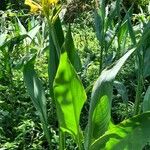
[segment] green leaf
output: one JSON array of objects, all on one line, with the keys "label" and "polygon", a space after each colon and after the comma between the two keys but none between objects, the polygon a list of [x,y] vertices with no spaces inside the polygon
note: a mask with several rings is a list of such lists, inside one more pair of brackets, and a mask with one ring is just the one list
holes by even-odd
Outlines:
[{"label": "green leaf", "polygon": [[144,67],[143,71],[144,77],[146,77],[150,76],[150,47],[146,49],[144,56]]},{"label": "green leaf", "polygon": [[142,148],[148,143],[146,142],[150,142],[150,112],[148,112],[134,117],[130,119],[124,121],[118,125],[117,125],[109,130],[102,136],[91,145],[90,150],[97,150],[101,149],[102,150],[109,150],[107,149],[116,150],[142,150]]},{"label": "green leaf", "polygon": [[29,40],[28,38],[28,44],[31,44],[32,40],[34,39],[36,35],[39,31],[40,27],[41,26],[37,25],[34,27],[27,33],[30,38]]},{"label": "green leaf", "polygon": [[34,57],[24,65],[23,73],[24,77],[24,81],[27,88],[27,92],[28,92],[31,98],[34,105],[37,110],[39,116],[43,126],[43,129],[49,143],[50,143],[50,134],[48,128],[47,115],[46,100],[42,85],[41,81],[38,78],[36,73],[34,69],[34,63],[35,57]]},{"label": "green leaf", "polygon": [[20,32],[21,35],[26,34],[27,34],[27,32],[25,28],[22,24],[18,18],[17,19]]},{"label": "green leaf", "polygon": [[149,86],[144,97],[143,106],[143,111],[145,112],[146,111],[150,111],[150,86]]},{"label": "green leaf", "polygon": [[12,51],[14,46],[20,44],[20,42],[24,40],[25,38],[30,37],[26,34],[24,35],[22,35],[16,36],[10,39],[3,43],[4,44],[0,46],[1,49],[5,49],[3,48],[8,47],[9,51],[11,52]]},{"label": "green leaf", "polygon": [[0,40],[1,38],[0,43],[0,48],[2,46],[5,41],[7,37],[7,32],[6,32],[2,34],[0,34]]},{"label": "green leaf", "polygon": [[67,52],[69,59],[71,63],[74,67],[77,72],[81,71],[81,67],[82,67],[80,59],[78,54],[76,50],[75,49],[74,44],[71,33],[71,30],[70,25],[66,36],[65,43],[65,47],[64,47]]},{"label": "green leaf", "polygon": [[59,63],[59,61],[60,57],[59,59],[61,52],[61,48],[64,42],[64,36],[61,24],[59,17],[58,17],[53,26],[49,26],[49,48],[50,46],[49,52],[48,69],[49,81],[50,91],[50,95],[52,99],[54,98],[53,89],[53,85],[54,79],[56,75],[57,70]]},{"label": "green leaf", "polygon": [[124,56],[122,56],[112,68],[103,70],[100,76],[96,82],[93,88],[91,98],[88,123],[87,129],[88,128],[86,137],[85,146],[86,149],[89,149],[90,144],[105,133],[107,131],[111,121],[110,122],[111,116],[111,102],[112,98],[113,82],[118,72],[121,68],[130,55],[133,53],[134,49],[130,49]]},{"label": "green leaf", "polygon": [[56,104],[57,112],[59,123],[60,128],[63,132],[67,132],[71,134],[77,139],[79,139],[80,133],[79,121],[80,117],[81,110],[86,99],[86,94],[84,90],[84,88],[81,82],[69,60],[66,52],[65,52],[61,54],[60,61],[58,69],[55,80],[54,81],[54,93]]},{"label": "green leaf", "polygon": [[120,94],[122,98],[123,101],[127,103],[128,99],[128,97],[127,90],[125,86],[122,82],[116,81],[114,81],[114,86],[118,92],[118,94]]},{"label": "green leaf", "polygon": [[95,26],[97,39],[99,40],[99,41],[101,45],[104,41],[104,21],[101,15],[101,11],[100,10],[96,10],[98,11],[95,11],[94,15],[95,19]]},{"label": "green leaf", "polygon": [[48,69],[49,83],[50,91],[50,95],[52,99],[54,98],[53,89],[53,84],[56,74],[59,63],[59,60],[55,46],[53,41],[51,35],[49,35],[49,45],[50,47],[49,52],[48,65]]},{"label": "green leaf", "polygon": [[58,17],[55,22],[54,26],[55,30],[58,40],[58,42],[61,49],[62,44],[63,46],[64,40],[64,34],[62,28],[61,22],[59,17]]}]

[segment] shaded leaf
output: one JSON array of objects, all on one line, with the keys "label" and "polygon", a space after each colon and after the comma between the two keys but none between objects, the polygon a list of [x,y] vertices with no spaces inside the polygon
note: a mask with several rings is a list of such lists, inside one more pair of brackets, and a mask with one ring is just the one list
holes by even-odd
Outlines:
[{"label": "shaded leaf", "polygon": [[145,94],[143,104],[143,111],[145,112],[146,111],[150,111],[150,86],[149,86]]},{"label": "shaded leaf", "polygon": [[59,17],[58,17],[55,22],[53,27],[52,29],[49,25],[49,52],[48,69],[49,81],[50,91],[50,95],[52,99],[54,98],[53,89],[53,84],[54,80],[57,70],[59,63],[59,59],[61,52],[61,48],[64,42],[64,36],[61,24]]},{"label": "shaded leaf", "polygon": [[36,73],[34,69],[34,65],[35,55],[33,58],[24,65],[23,73],[24,77],[24,81],[27,88],[27,91],[29,94],[35,107],[36,108],[41,121],[43,126],[43,129],[49,143],[50,143],[50,134],[48,128],[47,115],[46,100],[42,85],[41,81],[38,78]]},{"label": "shaded leaf", "polygon": [[67,52],[68,56],[69,59],[71,63],[74,67],[77,72],[81,71],[81,67],[82,67],[80,59],[78,54],[76,50],[75,49],[74,44],[71,33],[71,30],[70,25],[66,36],[65,43],[65,47],[64,47]]}]

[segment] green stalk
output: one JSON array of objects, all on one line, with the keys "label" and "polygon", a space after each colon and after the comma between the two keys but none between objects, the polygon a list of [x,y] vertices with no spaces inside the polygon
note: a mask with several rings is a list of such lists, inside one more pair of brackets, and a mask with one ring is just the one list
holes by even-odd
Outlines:
[{"label": "green stalk", "polygon": [[141,76],[138,72],[138,76],[137,80],[138,78],[138,83],[137,87],[136,94],[135,106],[134,115],[140,114],[139,113],[139,106],[141,101],[142,87],[142,81]]},{"label": "green stalk", "polygon": [[59,133],[59,150],[64,150],[65,148],[65,133],[60,130]]},{"label": "green stalk", "polygon": [[[77,142],[78,146],[78,150],[83,150],[82,144],[80,136],[80,131],[78,130]],[[78,127],[78,129],[79,129],[79,128]]]},{"label": "green stalk", "polygon": [[139,113],[140,103],[142,99],[141,94],[142,96],[142,92],[143,80],[143,57],[140,53],[138,49],[137,51],[137,58],[138,70],[137,77],[138,83],[136,91],[135,108],[134,106],[135,110],[134,108],[134,115],[140,114]]},{"label": "green stalk", "polygon": [[101,74],[103,66],[103,52],[104,50],[103,41],[101,45],[100,56],[100,61],[99,70],[99,74]]},{"label": "green stalk", "polygon": [[43,126],[43,130],[49,145],[49,149],[52,149],[51,145],[51,141],[52,137],[50,132],[47,127],[48,127],[48,124],[43,122],[42,124]]}]

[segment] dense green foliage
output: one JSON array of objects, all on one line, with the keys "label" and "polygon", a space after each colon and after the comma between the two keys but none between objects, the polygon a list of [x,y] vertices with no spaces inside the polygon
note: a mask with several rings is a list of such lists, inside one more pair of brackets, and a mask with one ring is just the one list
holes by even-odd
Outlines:
[{"label": "dense green foliage", "polygon": [[[136,1],[135,4],[139,4],[142,8],[134,14],[133,7],[128,7],[129,2],[125,1],[124,6],[121,0],[108,2],[101,0],[97,10],[93,1],[89,7],[89,2],[84,3],[76,2],[83,7],[88,6],[84,9],[69,23],[58,16],[59,8],[54,5],[52,10],[46,10],[42,13],[31,14],[25,11],[26,6],[23,1],[3,1],[4,5],[1,5],[0,17],[0,149],[20,150],[21,149],[31,149],[35,150],[48,149],[72,150],[77,149],[81,150],[118,149],[149,149],[150,135],[150,59],[150,11],[148,1]],[[69,3],[68,7],[73,7]],[[75,12],[71,11],[70,14]]]}]

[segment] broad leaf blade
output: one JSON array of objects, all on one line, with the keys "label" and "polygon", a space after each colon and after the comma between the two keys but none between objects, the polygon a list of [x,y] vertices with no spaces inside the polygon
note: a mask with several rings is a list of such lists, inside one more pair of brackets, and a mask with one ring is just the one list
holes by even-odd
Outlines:
[{"label": "broad leaf blade", "polygon": [[130,49],[125,55],[119,59],[115,65],[110,69],[106,69],[103,71],[102,72],[100,76],[96,82],[93,88],[92,93],[90,107],[88,124],[88,128],[86,137],[85,148],[88,149],[91,143],[99,137],[103,135],[108,129],[110,123],[111,115],[111,102],[112,98],[113,82],[118,72],[121,68],[130,55],[133,53],[134,49]]},{"label": "broad leaf blade", "polygon": [[90,150],[100,150],[98,149],[105,150],[109,150],[107,149],[116,150],[141,150],[150,140],[150,112],[148,112],[132,118],[124,121],[118,125],[117,125],[109,130],[101,137],[97,140],[91,145]]},{"label": "broad leaf blade", "polygon": [[56,104],[57,112],[59,123],[60,129],[65,132],[69,132],[70,133],[77,138],[77,135],[78,137],[80,133],[79,122],[81,110],[86,99],[86,94],[84,90],[83,86],[76,73],[74,69],[69,60],[66,52],[65,52],[61,54],[61,56],[60,61],[58,69],[55,80],[54,81],[54,93]]}]

